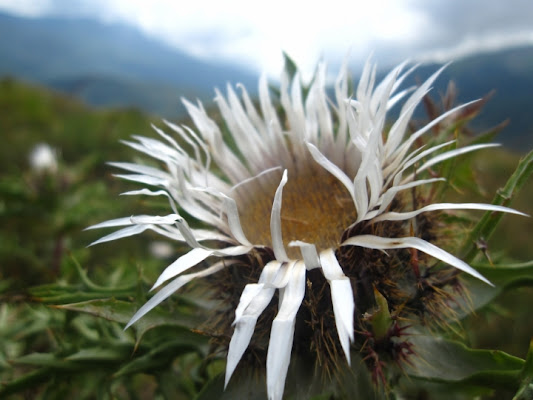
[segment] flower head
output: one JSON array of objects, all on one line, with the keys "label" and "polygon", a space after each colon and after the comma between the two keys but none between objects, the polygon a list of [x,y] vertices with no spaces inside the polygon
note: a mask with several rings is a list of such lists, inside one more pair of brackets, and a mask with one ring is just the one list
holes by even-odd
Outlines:
[{"label": "flower head", "polygon": [[53,173],[57,172],[58,167],[57,156],[56,151],[47,144],[45,143],[40,143],[35,145],[30,153],[29,158],[29,162],[31,167],[35,172],[40,173],[48,172]]},{"label": "flower head", "polygon": [[[317,363],[336,365],[343,359],[350,363],[351,349],[356,342],[360,351],[365,347],[356,334],[368,327],[374,341],[381,341],[404,332],[394,321],[394,307],[413,314],[427,312],[444,300],[429,301],[442,293],[441,288],[456,282],[456,269],[491,284],[472,267],[438,246],[433,213],[446,210],[469,209],[518,213],[510,208],[484,204],[436,203],[421,190],[444,178],[427,174],[437,163],[493,144],[454,148],[454,140],[443,143],[428,139],[423,147],[419,145],[432,128],[464,106],[449,110],[415,132],[408,134],[408,124],[416,107],[431,88],[441,69],[416,89],[399,90],[407,74],[404,63],[393,70],[377,85],[375,68],[368,62],[354,94],[349,87],[347,69],[343,68],[335,84],[335,103],[326,96],[325,65],[321,65],[305,96],[297,74],[292,81],[287,74],[282,75],[279,96],[280,109],[275,106],[264,77],[259,82],[259,106],[254,105],[245,88],[240,86],[241,98],[228,86],[226,98],[217,91],[215,99],[224,122],[222,126],[209,117],[202,105],[183,101],[196,129],[165,122],[173,137],[154,126],[161,140],[136,136],[129,146],[163,163],[164,169],[134,163],[112,163],[129,173],[118,176],[150,187],[126,193],[132,195],[167,196],[173,213],[163,216],[140,215],[107,221],[91,228],[122,227],[94,243],[105,242],[151,230],[173,240],[185,243],[192,249],[179,257],[162,272],[152,288],[166,284],[132,318],[128,327],[190,281],[207,276],[231,306],[219,312],[232,314],[233,323],[224,327],[232,335],[228,347],[226,385],[249,347],[266,348],[267,391],[272,400],[282,397],[292,350],[316,354]],[[389,129],[386,125],[387,111],[403,100],[399,115]],[[394,350],[404,355],[410,350],[405,343]],[[253,335],[268,325],[269,335]],[[190,227],[189,221],[202,222],[202,228]],[[435,260],[450,267],[432,268]],[[424,303],[425,311],[416,308],[417,301]],[[265,321],[264,315],[272,315],[273,319]]]}]

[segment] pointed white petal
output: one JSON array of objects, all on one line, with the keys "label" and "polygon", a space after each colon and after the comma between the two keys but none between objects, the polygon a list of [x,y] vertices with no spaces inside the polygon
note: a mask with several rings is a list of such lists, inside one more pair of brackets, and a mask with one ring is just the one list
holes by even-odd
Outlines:
[{"label": "pointed white petal", "polygon": [[312,156],[315,161],[339,180],[346,188],[352,197],[353,199],[354,193],[354,186],[351,180],[339,167],[334,164],[323,155],[314,145],[310,143],[306,143],[307,146]]},{"label": "pointed white petal", "polygon": [[239,182],[247,177],[248,173],[245,167],[242,163],[225,143],[219,128],[213,120],[209,118],[202,105],[196,106],[184,99],[182,101],[198,130],[211,149],[217,149],[211,152],[213,157],[226,176],[234,183]]},{"label": "pointed white petal", "polygon": [[[380,199],[381,205],[380,203],[379,213],[382,213],[390,204],[396,195],[399,191],[406,190],[414,187],[439,181],[444,181],[444,178],[430,178],[432,179],[419,180],[411,182],[401,185],[397,186],[393,186],[386,191],[381,197]],[[366,220],[370,219],[368,214],[364,219]]]},{"label": "pointed white petal", "polygon": [[228,224],[231,232],[235,238],[242,244],[251,246],[251,244],[246,237],[243,231],[242,226],[240,222],[239,214],[237,205],[234,199],[217,190],[213,188],[203,188],[198,191],[204,191],[211,194],[215,196],[223,199],[223,204],[224,210],[228,219]]},{"label": "pointed white petal", "polygon": [[282,196],[283,188],[287,182],[287,170],[285,170],[279,185],[276,191],[272,206],[270,226],[273,250],[275,256],[278,261],[287,261],[289,260],[284,247],[282,236],[281,223],[281,218]]},{"label": "pointed white petal", "polygon": [[330,281],[331,295],[335,317],[335,321],[339,339],[348,363],[349,365],[351,362],[350,349],[350,344],[354,339],[353,316],[355,308],[355,304],[353,298],[353,291],[349,279],[343,279]]},{"label": "pointed white petal", "polygon": [[164,282],[178,275],[201,262],[211,255],[213,254],[213,250],[208,250],[201,248],[195,248],[180,257],[166,268],[161,274],[151,289],[152,291],[159,286]]},{"label": "pointed white petal", "polygon": [[446,118],[463,108],[465,108],[477,102],[479,100],[475,100],[470,102],[460,105],[442,114],[420,129],[412,134],[409,138],[400,145],[398,147],[394,152],[388,159],[392,162],[398,157],[403,158],[407,152],[410,147],[415,143],[417,139],[427,132],[434,126],[439,123]]},{"label": "pointed white petal", "polygon": [[526,214],[510,208],[496,205],[476,203],[434,203],[414,211],[401,213],[395,212],[388,212],[380,215],[373,219],[373,222],[376,222],[385,220],[396,221],[410,219],[422,213],[431,211],[442,210],[453,210],[457,209],[470,210],[480,210],[502,212],[525,216],[529,216]]},{"label": "pointed white petal", "polygon": [[[411,152],[409,156],[404,161],[401,165],[401,170],[404,171],[418,162],[418,161],[432,153],[440,149],[450,145],[456,142],[456,140],[451,140],[434,146],[421,152],[421,153],[416,156],[415,151]],[[417,151],[421,149],[420,147]]]},{"label": "pointed white petal", "polygon": [[[463,154],[481,149],[500,146],[499,144],[491,143],[483,144],[469,146],[456,149],[445,152],[436,156],[429,160],[419,168],[415,171],[418,173],[423,171],[436,164],[443,161],[457,156]],[[402,183],[407,182],[413,179],[416,174],[413,173],[403,180]]]},{"label": "pointed white petal", "polygon": [[[423,158],[434,152],[455,142],[457,140],[452,140],[447,142],[437,145],[423,151],[421,151],[424,146],[419,147],[413,151],[403,160],[399,160],[397,159],[395,163],[387,165],[384,169],[384,175],[388,177],[386,182],[384,186],[388,186],[393,178],[399,180],[397,176],[402,174],[403,172]],[[420,151],[420,154],[416,154]]]},{"label": "pointed white petal", "polygon": [[233,186],[230,190],[230,192],[233,192],[238,188],[248,183],[258,180],[262,177],[273,172],[281,170],[281,166],[276,166],[278,167],[269,168],[265,170],[254,176],[247,178]]},{"label": "pointed white petal", "polygon": [[150,225],[135,225],[125,228],[121,229],[117,231],[103,237],[91,243],[88,247],[98,244],[119,239],[122,238],[132,236],[141,233],[150,228]]},{"label": "pointed white petal", "polygon": [[140,183],[152,186],[167,187],[168,185],[168,179],[163,179],[152,177],[146,175],[132,174],[115,174],[112,176],[119,178]]},{"label": "pointed white petal", "polygon": [[196,273],[180,276],[163,288],[156,294],[137,311],[125,327],[126,330],[133,324],[158,305],[176,291],[193,279],[210,275],[217,272],[228,265],[228,262],[219,262],[202,271]]},{"label": "pointed white petal", "polygon": [[285,287],[289,282],[292,276],[292,271],[296,262],[295,260],[290,260],[292,261],[282,263],[282,264],[272,281],[271,286],[280,289]]},{"label": "pointed white petal", "polygon": [[202,247],[198,242],[196,237],[195,237],[194,233],[189,226],[185,219],[182,218],[176,221],[176,226],[179,230],[182,235],[189,246],[193,248]]},{"label": "pointed white petal", "polygon": [[227,196],[224,196],[224,205],[226,213],[228,220],[228,224],[231,232],[235,238],[242,244],[247,245],[251,245],[251,244],[244,234],[240,221],[238,209],[235,200]]},{"label": "pointed white petal", "polygon": [[305,267],[302,261],[297,261],[293,269],[287,285],[284,291],[283,298],[277,315],[273,322],[270,338],[267,356],[267,390],[269,399],[276,400],[281,400],[282,398],[287,373],[293,344],[296,314],[301,305],[305,292]]},{"label": "pointed white petal", "polygon": [[161,195],[165,196],[169,196],[168,192],[161,190],[154,191],[144,188],[145,189],[134,190],[121,193],[121,195],[140,195],[157,196]]},{"label": "pointed white petal", "polygon": [[350,342],[354,340],[354,331],[353,322],[355,306],[353,295],[353,290],[351,286],[350,281],[344,274],[335,256],[333,249],[328,249],[320,253],[320,260],[324,275],[330,284],[333,307],[338,335],[345,355],[350,364]]},{"label": "pointed white petal", "polygon": [[245,310],[249,305],[254,298],[258,295],[265,285],[261,283],[256,284],[247,284],[244,289],[241,295],[240,300],[235,312],[235,319],[232,325],[235,325],[241,318]]},{"label": "pointed white petal", "polygon": [[266,285],[271,287],[273,282],[277,275],[280,269],[285,262],[281,262],[277,260],[273,260],[265,265],[262,271],[258,282]]},{"label": "pointed white petal", "polygon": [[213,255],[221,257],[233,256],[237,256],[245,254],[249,252],[253,247],[254,246],[245,246],[239,245],[237,246],[233,246],[221,249],[213,249]]},{"label": "pointed white petal", "polygon": [[[194,236],[198,242],[205,241],[219,241],[227,243],[232,241],[230,237],[219,232],[215,231],[200,229],[193,229],[192,231]],[[185,241],[185,239],[179,230],[175,226],[165,225],[160,226],[153,226],[148,228],[162,235],[171,239],[181,241]]]},{"label": "pointed white petal", "polygon": [[131,172],[135,172],[140,174],[154,177],[162,179],[169,179],[170,175],[166,172],[160,169],[144,165],[131,163],[121,162],[110,162],[109,165],[126,170]]},{"label": "pointed white petal", "polygon": [[354,180],[354,204],[356,208],[357,213],[357,217],[356,222],[360,222],[367,215],[368,209],[369,198],[368,197],[367,183],[366,176],[357,176]]},{"label": "pointed white petal", "polygon": [[389,155],[395,150],[403,138],[408,123],[416,107],[427,93],[430,89],[430,87],[437,78],[448,65],[445,65],[430,76],[420,87],[416,89],[403,106],[400,113],[400,117],[390,130],[388,140],[387,138],[386,154]]},{"label": "pointed white petal", "polygon": [[[155,159],[168,163],[172,159],[169,156],[167,149],[169,148],[161,144],[157,145],[158,143],[156,140],[138,136],[132,136],[136,139],[141,143],[132,142],[123,140],[121,142],[134,149],[142,153],[146,154]],[[183,155],[181,155],[170,149],[172,154],[173,158],[184,159]]]},{"label": "pointed white petal", "polygon": [[119,218],[106,221],[87,227],[85,230],[99,229],[101,228],[114,227],[121,226],[134,225],[131,221],[131,217],[122,217],[124,218]]},{"label": "pointed white petal", "polygon": [[422,239],[414,237],[391,238],[387,238],[371,235],[363,235],[350,238],[340,245],[344,246],[347,245],[352,245],[381,250],[405,248],[414,248],[432,256],[483,281],[492,286],[494,285],[474,269],[464,262],[456,257],[436,246]]},{"label": "pointed white petal", "polygon": [[137,195],[160,196],[164,196],[168,198],[170,206],[175,214],[178,214],[177,208],[175,204],[175,201],[168,192],[164,190],[160,190],[154,191],[145,188],[138,190],[134,190],[121,193],[121,195]]},{"label": "pointed white petal", "polygon": [[[249,302],[249,298],[243,299],[241,295],[241,300],[248,302],[248,305],[243,312],[241,316],[235,323],[235,329],[230,342],[228,352],[225,379],[225,387],[226,387],[236,367],[247,347],[253,334],[256,323],[259,316],[268,305],[272,299],[275,292],[275,288],[262,288]],[[247,297],[251,294],[248,292]]]},{"label": "pointed white petal", "polygon": [[[227,242],[231,239],[230,237],[226,235],[216,231],[203,229],[191,229],[192,232],[194,236],[199,242],[202,241],[211,240]],[[181,240],[185,240],[184,239],[180,232],[180,234]]]},{"label": "pointed white petal", "polygon": [[[185,126],[184,127],[185,129],[170,122],[164,119],[163,122],[176,133],[191,146],[195,155],[195,158],[199,165],[202,165],[202,160],[199,149],[198,144],[204,152],[205,156],[205,161],[204,168],[208,171],[210,164],[211,160],[211,156],[207,148],[207,145],[196,134],[193,130]],[[172,137],[166,135],[163,131],[152,125],[156,132],[166,140],[172,145],[174,149],[178,150],[179,152],[183,152],[183,150]]]},{"label": "pointed white petal", "polygon": [[166,216],[152,216],[146,215],[132,216],[130,221],[134,224],[139,225],[147,224],[166,225],[173,225],[177,220],[181,218],[178,214],[171,214]]},{"label": "pointed white petal", "polygon": [[289,243],[289,246],[296,246],[300,247],[300,250],[307,270],[311,270],[320,267],[320,262],[318,254],[315,245],[307,243],[300,241],[293,241]]},{"label": "pointed white petal", "polygon": [[284,263],[274,260],[266,264],[261,273],[258,284],[247,284],[243,292],[236,310],[236,317],[234,321],[235,330],[229,345],[228,356],[225,379],[225,386],[228,383],[239,361],[247,347],[251,338],[258,318],[263,311],[270,302],[275,292],[275,286],[272,284],[281,268]]}]

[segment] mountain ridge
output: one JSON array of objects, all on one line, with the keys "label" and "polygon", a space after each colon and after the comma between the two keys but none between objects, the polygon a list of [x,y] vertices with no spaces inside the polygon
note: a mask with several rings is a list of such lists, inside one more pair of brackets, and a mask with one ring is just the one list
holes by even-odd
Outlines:
[{"label": "mountain ridge", "polygon": [[[90,105],[102,107],[137,107],[149,113],[169,118],[181,118],[186,112],[179,98],[196,99],[210,103],[214,95],[214,87],[224,89],[227,83],[243,83],[253,96],[257,94],[257,75],[241,67],[225,64],[212,64],[192,57],[179,50],[162,43],[129,26],[106,24],[87,19],[49,18],[28,19],[0,13],[0,76],[9,76],[43,85],[81,99]],[[463,102],[482,97],[494,89],[495,94],[471,125],[477,130],[486,130],[509,118],[510,122],[499,138],[506,146],[521,150],[533,147],[533,119],[529,111],[533,87],[533,46],[506,49],[498,52],[484,53],[461,58],[447,67],[436,82],[431,95],[437,98],[444,92],[449,80],[455,80],[458,90],[458,101]],[[410,78],[410,84],[421,82],[442,65],[426,64],[417,68]]]},{"label": "mountain ridge", "polygon": [[[91,105],[112,106],[120,104],[134,106],[169,117],[178,116],[180,111],[170,112],[169,107],[160,105],[167,101],[180,107],[179,97],[184,95],[190,98],[209,99],[213,96],[213,87],[223,87],[229,82],[242,83],[248,87],[256,87],[257,76],[244,68],[222,63],[214,64],[194,58],[179,50],[146,36],[136,29],[123,25],[109,25],[87,19],[49,18],[23,18],[0,13],[0,76],[9,76],[44,85],[71,95],[76,94]],[[153,91],[162,99],[152,104],[148,100],[140,101],[143,91],[148,98],[156,96]],[[68,91],[73,88],[79,89],[80,81],[85,81],[85,90],[80,93]],[[119,90],[115,97],[105,86],[112,83]],[[124,99],[128,93],[133,94],[131,102],[125,104]]]}]

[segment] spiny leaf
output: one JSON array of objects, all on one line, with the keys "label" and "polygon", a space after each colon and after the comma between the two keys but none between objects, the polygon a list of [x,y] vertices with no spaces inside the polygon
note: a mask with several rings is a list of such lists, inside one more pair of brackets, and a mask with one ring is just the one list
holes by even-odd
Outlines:
[{"label": "spiny leaf", "polygon": [[136,283],[123,287],[107,287],[98,285],[92,282],[89,278],[85,270],[81,266],[75,257],[71,254],[71,260],[74,265],[79,277],[82,282],[86,287],[88,289],[95,292],[106,292],[110,293],[121,292],[130,292],[134,290],[136,286]]},{"label": "spiny leaf", "polygon": [[136,358],[124,366],[114,374],[115,378],[139,372],[146,372],[162,368],[169,363],[175,358],[181,355],[192,352],[200,352],[207,342],[205,338],[191,333],[182,332],[175,340],[166,342],[154,348],[142,356]]},{"label": "spiny leaf", "polygon": [[36,287],[29,290],[33,300],[45,304],[64,304],[108,298],[111,295],[120,298],[125,298],[134,294],[134,290],[130,290],[122,292],[117,290],[112,292],[108,291],[88,291],[78,286],[66,286],[58,284],[59,285],[47,285],[47,287]]},{"label": "spiny leaf", "polygon": [[522,359],[512,356],[501,351],[470,349],[461,343],[437,337],[420,335],[415,335],[408,340],[412,343],[417,356],[410,359],[412,365],[406,365],[405,370],[411,378],[451,384],[463,384],[498,389],[517,390],[520,380],[520,375],[525,363]]},{"label": "spiny leaf", "polygon": [[472,145],[492,142],[498,134],[503,129],[509,124],[509,120],[506,120],[491,128],[487,131],[476,135],[474,139],[469,142],[468,145]]},{"label": "spiny leaf", "polygon": [[48,368],[40,368],[40,369],[33,371],[18,378],[10,382],[6,383],[0,383],[0,398],[31,388],[40,384],[50,379],[52,373],[52,369]]},{"label": "spiny leaf", "polygon": [[116,345],[112,347],[98,347],[86,348],[79,351],[65,358],[65,360],[78,362],[83,361],[96,362],[100,363],[105,362],[121,362],[129,357],[131,353],[131,346],[118,346]]},{"label": "spiny leaf", "polygon": [[[64,309],[85,313],[103,318],[108,320],[117,322],[125,326],[134,314],[136,310],[136,305],[128,302],[112,299],[104,299],[68,304],[54,306],[55,308]],[[189,329],[199,325],[200,322],[198,318],[178,312],[172,314],[160,307],[153,310],[133,326],[137,332],[137,346],[145,333],[154,328],[162,326],[174,326]]]},{"label": "spiny leaf", "polygon": [[79,367],[76,363],[60,358],[53,354],[49,353],[33,353],[20,357],[11,361],[15,364],[22,364],[35,366],[42,367],[47,367],[55,369],[73,370],[79,368]]},{"label": "spiny leaf", "polygon": [[221,373],[209,381],[195,399],[196,400],[223,400],[238,399],[263,400],[267,397],[265,389],[266,386],[264,382],[260,382],[257,377],[249,373],[245,376],[244,375],[235,376],[226,389],[224,389],[224,373]]},{"label": "spiny leaf", "polygon": [[463,299],[458,299],[459,306],[458,313],[458,317],[461,318],[473,311],[480,309],[489,303],[499,295],[509,288],[528,286],[533,286],[533,261],[505,266],[477,265],[473,265],[477,271],[493,283],[494,287],[487,285],[480,281],[469,276],[463,276],[465,286],[467,294],[467,298]]}]

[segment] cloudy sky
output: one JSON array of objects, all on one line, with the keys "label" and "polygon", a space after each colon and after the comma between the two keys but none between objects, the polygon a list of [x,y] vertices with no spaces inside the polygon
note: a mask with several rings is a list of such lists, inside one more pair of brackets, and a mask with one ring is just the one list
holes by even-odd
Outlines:
[{"label": "cloudy sky", "polygon": [[0,0],[0,10],[31,17],[62,15],[93,18],[108,23],[124,23],[138,27],[150,36],[158,38],[189,53],[205,59],[221,59],[244,64],[254,70],[276,75],[282,66],[282,50],[287,51],[303,70],[309,73],[321,58],[332,64],[340,63],[348,53],[351,63],[362,63],[371,54],[383,65],[396,63],[406,58],[444,61],[460,57],[469,53],[525,44],[533,45],[533,0],[321,0],[313,7],[311,1],[271,0],[259,2],[244,0]]}]

